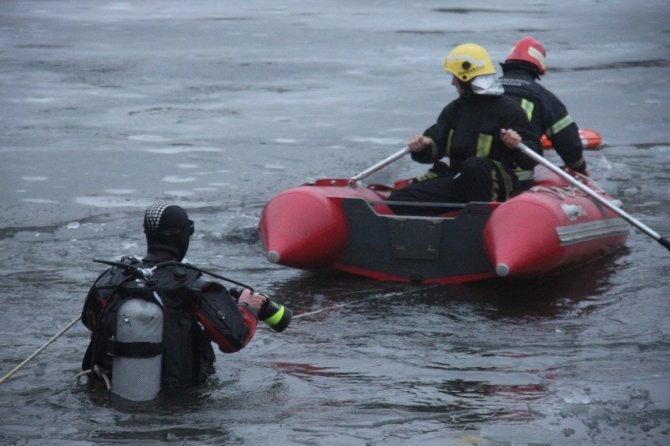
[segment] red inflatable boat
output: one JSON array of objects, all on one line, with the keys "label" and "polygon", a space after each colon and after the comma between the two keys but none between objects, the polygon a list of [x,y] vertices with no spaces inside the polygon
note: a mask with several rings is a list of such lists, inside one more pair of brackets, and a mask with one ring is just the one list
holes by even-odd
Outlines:
[{"label": "red inflatable boat", "polygon": [[[260,223],[260,238],[269,261],[294,268],[338,270],[379,280],[421,283],[458,283],[498,277],[517,277],[549,273],[610,252],[625,244],[630,228],[626,221],[555,173],[541,166],[537,166],[535,176],[536,186],[506,202],[474,202],[466,204],[445,204],[445,212],[438,217],[395,215],[385,202],[391,187],[353,183],[348,179],[322,179],[283,191],[270,200],[263,210]],[[613,200],[586,177],[578,176],[579,180],[605,200]],[[404,183],[398,183],[392,187],[402,187]]]}]

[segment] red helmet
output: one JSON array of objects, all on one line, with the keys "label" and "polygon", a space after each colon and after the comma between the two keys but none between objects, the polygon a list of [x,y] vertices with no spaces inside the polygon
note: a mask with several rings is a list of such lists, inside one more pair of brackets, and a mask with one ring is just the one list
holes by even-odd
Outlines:
[{"label": "red helmet", "polygon": [[531,37],[525,37],[517,41],[507,57],[506,62],[513,61],[524,61],[533,64],[538,70],[539,74],[544,75],[546,71],[546,53],[545,49],[541,43]]}]

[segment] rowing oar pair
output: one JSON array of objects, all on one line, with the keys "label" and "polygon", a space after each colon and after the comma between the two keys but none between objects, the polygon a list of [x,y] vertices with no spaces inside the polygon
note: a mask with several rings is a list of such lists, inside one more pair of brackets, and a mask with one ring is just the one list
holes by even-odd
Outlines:
[{"label": "rowing oar pair", "polygon": [[[578,180],[557,166],[522,143],[518,143],[516,148],[538,163],[544,166],[564,179],[572,185],[588,195],[596,201],[606,207],[632,225],[636,227],[644,233],[655,240],[670,251],[670,241],[662,236],[652,229],[612,203],[602,197]],[[358,187],[360,181],[396,161],[402,158],[410,152],[409,147],[406,147],[356,175],[349,180],[349,184],[353,187]]]}]

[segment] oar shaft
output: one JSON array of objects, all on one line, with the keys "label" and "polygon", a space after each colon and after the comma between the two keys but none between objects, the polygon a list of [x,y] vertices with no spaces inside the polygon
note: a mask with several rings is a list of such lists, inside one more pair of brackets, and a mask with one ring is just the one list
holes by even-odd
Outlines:
[{"label": "oar shaft", "polygon": [[628,222],[656,240],[670,250],[670,246],[667,240],[662,237],[655,231],[629,214],[601,196],[591,189],[542,156],[538,154],[524,144],[519,142],[516,147],[526,155],[553,172],[557,174],[607,208],[621,217]]},{"label": "oar shaft", "polygon": [[410,151],[409,147],[406,147],[394,154],[381,161],[361,172],[350,179],[350,183],[355,183],[367,177],[389,165],[407,155]]}]

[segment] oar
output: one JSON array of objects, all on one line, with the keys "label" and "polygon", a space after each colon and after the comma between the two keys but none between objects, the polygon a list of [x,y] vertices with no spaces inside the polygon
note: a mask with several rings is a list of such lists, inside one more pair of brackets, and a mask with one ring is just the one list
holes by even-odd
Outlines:
[{"label": "oar", "polygon": [[591,189],[542,156],[538,154],[521,142],[515,146],[527,156],[546,167],[553,172],[557,174],[604,206],[608,208],[632,225],[651,237],[663,246],[670,251],[670,241],[659,234],[609,201],[603,198]]},{"label": "oar", "polygon": [[380,170],[405,156],[406,155],[411,152],[410,147],[406,147],[401,150],[370,167],[356,175],[349,180],[349,185],[353,187],[360,181],[365,178]]},{"label": "oar", "polygon": [[0,384],[4,383],[8,379],[10,378],[19,370],[36,356],[59,337],[62,335],[76,323],[80,320],[81,316],[78,316],[70,322],[60,331],[39,348],[13,369],[3,377],[0,380]]}]

